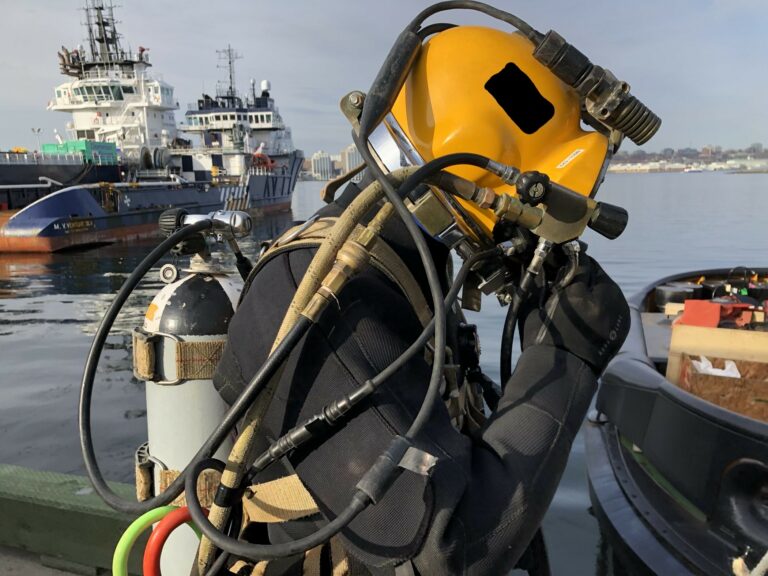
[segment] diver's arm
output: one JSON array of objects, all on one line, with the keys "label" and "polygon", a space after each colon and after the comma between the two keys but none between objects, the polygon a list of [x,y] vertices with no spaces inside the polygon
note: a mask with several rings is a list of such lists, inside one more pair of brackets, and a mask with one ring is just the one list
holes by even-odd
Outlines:
[{"label": "diver's arm", "polygon": [[524,551],[550,504],[566,464],[571,445],[589,406],[597,383],[597,376],[622,345],[629,327],[629,310],[620,289],[593,260],[585,257],[573,282],[566,289],[551,296],[544,308],[524,310],[522,335],[523,351],[496,410],[488,420],[472,448],[468,484],[452,516],[444,521],[437,515],[424,547],[414,562],[422,574],[430,574],[435,552],[452,540],[463,543],[462,558],[456,558],[450,569],[471,574],[500,574],[511,570]]}]

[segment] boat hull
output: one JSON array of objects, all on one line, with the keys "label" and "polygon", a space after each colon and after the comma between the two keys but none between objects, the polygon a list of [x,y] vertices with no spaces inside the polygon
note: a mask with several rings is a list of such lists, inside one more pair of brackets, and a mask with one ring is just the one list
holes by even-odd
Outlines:
[{"label": "boat hull", "polygon": [[[699,278],[726,277],[728,270],[706,270],[677,275],[652,284],[630,300],[632,320],[630,333],[624,346],[602,376],[594,414],[586,429],[587,462],[591,499],[603,532],[610,536],[635,564],[644,568],[633,573],[732,575],[731,560],[748,553],[748,564],[753,565],[768,548],[768,510],[760,493],[768,484],[768,424],[709,403],[670,382],[662,375],[668,352],[653,342],[661,335],[649,320],[663,314],[651,312],[656,286]],[[758,269],[759,276],[764,276],[768,270]]]},{"label": "boat hull", "polygon": [[257,215],[290,210],[292,196],[302,158],[294,154],[290,168],[278,174],[273,173],[251,174],[245,185],[232,185],[212,183],[198,184],[155,183],[82,186],[72,187],[50,194],[9,217],[3,225],[0,217],[0,252],[55,252],[70,249],[131,240],[159,235],[157,224],[160,213],[169,208],[183,208],[192,213],[205,213],[217,210],[241,210]]},{"label": "boat hull", "polygon": [[[120,182],[120,168],[115,165],[53,164],[4,164],[0,161],[0,210],[17,210],[23,208],[50,193],[59,189],[79,184],[87,184],[101,182]],[[43,177],[62,184],[60,185],[49,185],[39,180]]]}]

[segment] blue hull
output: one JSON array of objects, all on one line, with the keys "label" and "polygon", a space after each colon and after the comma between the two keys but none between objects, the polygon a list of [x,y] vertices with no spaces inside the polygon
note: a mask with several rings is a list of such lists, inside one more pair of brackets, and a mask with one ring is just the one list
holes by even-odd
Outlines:
[{"label": "blue hull", "polygon": [[296,155],[288,170],[279,174],[270,173],[252,174],[245,186],[229,185],[152,183],[75,186],[55,192],[31,204],[11,217],[0,230],[0,252],[52,252],[78,247],[116,242],[158,235],[158,216],[167,208],[184,208],[193,213],[204,213],[220,209],[265,212],[289,209],[302,158]]}]

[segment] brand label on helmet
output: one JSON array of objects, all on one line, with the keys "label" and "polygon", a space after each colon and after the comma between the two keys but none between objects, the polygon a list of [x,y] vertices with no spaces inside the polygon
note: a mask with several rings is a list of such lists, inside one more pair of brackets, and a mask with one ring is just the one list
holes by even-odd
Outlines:
[{"label": "brand label on helmet", "polygon": [[586,150],[582,148],[578,148],[572,152],[556,166],[557,169],[561,169],[565,167]]}]

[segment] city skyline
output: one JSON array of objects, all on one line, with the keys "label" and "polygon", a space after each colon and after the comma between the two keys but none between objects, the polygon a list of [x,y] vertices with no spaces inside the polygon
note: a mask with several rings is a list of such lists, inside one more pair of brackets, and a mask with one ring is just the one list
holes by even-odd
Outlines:
[{"label": "city skyline", "polygon": [[[210,93],[224,76],[218,65],[216,50],[230,42],[245,58],[238,62],[238,89],[245,90],[249,78],[272,80],[273,94],[297,145],[309,155],[316,149],[340,150],[350,143],[349,126],[337,108],[340,96],[353,89],[366,90],[400,29],[428,2],[398,0],[386,5],[327,1],[321,5],[298,1],[287,5],[231,3],[237,18],[216,18],[219,8],[201,4],[187,16],[182,9],[190,4],[152,3],[147,0],[127,0],[117,10],[121,31],[132,47],[147,46],[154,65],[153,72],[173,85],[180,105],[177,120],[204,89]],[[758,71],[763,68],[760,35],[768,24],[768,14],[760,0],[648,1],[639,8],[593,1],[580,6],[560,0],[543,3],[521,2],[513,8],[523,18],[542,31],[555,29],[592,59],[632,85],[633,92],[663,118],[661,132],[644,147],[648,152],[716,144],[726,149],[743,149],[756,142],[768,142],[768,114],[762,101],[768,82]],[[8,87],[0,96],[0,150],[17,145],[35,148],[38,142],[52,142],[54,127],[63,133],[66,115],[44,110],[55,86],[65,80],[58,72],[56,52],[63,45],[72,47],[82,42],[80,0],[41,0],[32,4],[0,0],[0,8],[6,16],[0,24],[0,71]],[[434,20],[499,26],[483,16],[454,11]],[[204,21],[203,35],[194,26]],[[625,150],[636,149],[628,142]]]}]

